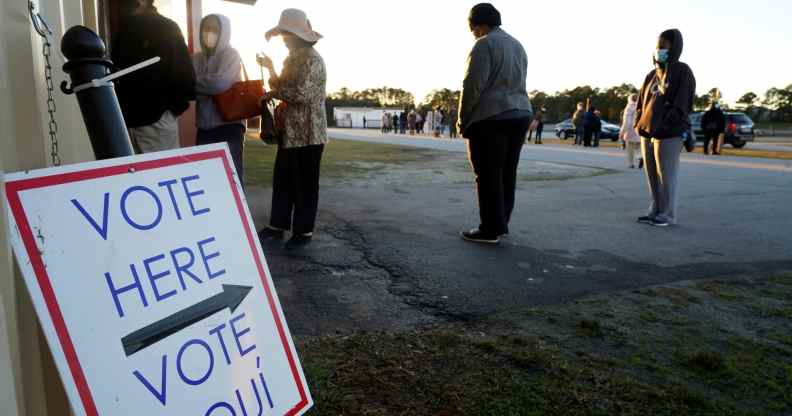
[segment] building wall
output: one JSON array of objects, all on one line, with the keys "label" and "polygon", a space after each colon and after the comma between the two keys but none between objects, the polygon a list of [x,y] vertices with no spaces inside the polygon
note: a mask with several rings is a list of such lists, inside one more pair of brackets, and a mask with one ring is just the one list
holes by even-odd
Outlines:
[{"label": "building wall", "polygon": [[[42,41],[31,26],[26,1],[1,1],[0,6],[0,91],[0,165],[0,185],[2,185],[2,173],[49,166],[50,141],[46,129],[48,117],[44,103],[47,95],[43,75]],[[13,261],[7,242],[7,220],[3,196],[0,200],[0,295],[3,299],[3,312],[0,316],[6,335],[1,334],[0,346],[7,345],[7,354],[0,354],[0,378],[13,379],[15,400],[0,400],[0,414],[34,416],[69,415],[69,408],[53,362],[40,330],[30,299],[18,270]],[[55,93],[59,131],[60,153],[63,163],[74,163],[92,159],[92,153],[76,100],[73,96],[66,96],[57,89]],[[66,28],[80,23],[96,28],[94,1],[39,0],[34,2],[50,25],[54,39],[60,39]],[[59,41],[54,40],[52,47],[52,66],[56,88],[65,77],[61,69],[64,62],[59,52]],[[95,16],[86,21],[84,15]]]}]

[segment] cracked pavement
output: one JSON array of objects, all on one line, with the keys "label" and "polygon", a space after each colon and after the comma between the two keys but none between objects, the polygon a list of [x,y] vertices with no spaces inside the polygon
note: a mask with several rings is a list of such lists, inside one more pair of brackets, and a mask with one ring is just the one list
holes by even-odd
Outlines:
[{"label": "cracked pavement", "polygon": [[[440,155],[427,166],[387,166],[364,178],[332,182],[323,181],[317,229],[313,244],[302,252],[285,252],[280,241],[262,244],[292,333],[303,336],[345,334],[360,330],[414,329],[454,323],[471,324],[537,306],[562,303],[588,296],[690,280],[768,275],[792,270],[792,221],[789,209],[792,204],[792,171],[690,162],[683,163],[681,198],[681,225],[667,229],[656,229],[633,222],[647,208],[647,189],[641,172],[622,168],[623,159],[594,152],[564,152],[527,145],[524,152],[512,233],[498,248],[474,245],[458,239],[458,232],[478,225],[472,177],[460,179],[465,160],[462,143],[443,143]],[[262,226],[268,219],[270,190],[250,187],[247,198],[256,224]],[[402,145],[417,145],[404,137]],[[759,159],[756,166],[773,165]]]}]

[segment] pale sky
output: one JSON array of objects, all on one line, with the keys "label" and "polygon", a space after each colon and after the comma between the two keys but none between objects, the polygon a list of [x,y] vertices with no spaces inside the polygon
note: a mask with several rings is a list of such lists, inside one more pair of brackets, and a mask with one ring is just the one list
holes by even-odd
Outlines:
[{"label": "pale sky", "polygon": [[[714,86],[721,87],[726,102],[733,102],[750,90],[762,96],[768,88],[792,85],[792,23],[792,0],[605,0],[601,1],[563,0],[502,0],[492,2],[501,11],[504,29],[523,43],[529,56],[528,89],[552,92],[583,85],[608,87],[626,82],[639,85],[652,66],[651,59],[657,37],[664,29],[678,27],[686,38],[682,60],[692,66],[701,95]],[[460,89],[465,60],[474,40],[467,27],[467,13],[477,1],[459,0],[408,0],[394,1],[360,0],[331,1],[325,0],[259,0],[255,7],[212,0],[203,0],[205,13],[222,13],[233,19],[232,43],[243,55],[249,70],[255,69],[254,56],[257,51],[267,52],[277,63],[285,57],[285,48],[278,37],[266,43],[263,34],[277,23],[281,9],[293,7],[305,10],[315,29],[326,37],[316,45],[328,67],[328,93],[345,86],[355,90],[385,86],[404,89],[413,93],[419,102],[434,88]]]}]

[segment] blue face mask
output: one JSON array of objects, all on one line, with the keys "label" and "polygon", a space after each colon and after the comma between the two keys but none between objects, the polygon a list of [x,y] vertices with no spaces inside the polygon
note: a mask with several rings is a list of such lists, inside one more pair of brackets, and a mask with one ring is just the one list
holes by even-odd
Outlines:
[{"label": "blue face mask", "polygon": [[669,58],[669,50],[667,49],[658,49],[655,53],[655,61],[662,64],[667,63]]}]

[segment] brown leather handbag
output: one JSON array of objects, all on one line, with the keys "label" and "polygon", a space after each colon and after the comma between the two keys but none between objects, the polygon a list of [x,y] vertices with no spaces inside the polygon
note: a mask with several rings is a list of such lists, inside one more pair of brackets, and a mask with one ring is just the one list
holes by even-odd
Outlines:
[{"label": "brown leather handbag", "polygon": [[223,121],[232,122],[243,120],[259,116],[261,113],[261,106],[260,102],[264,95],[264,89],[263,80],[249,80],[243,63],[241,67],[244,74],[244,81],[236,82],[226,91],[213,97],[217,109]]}]

